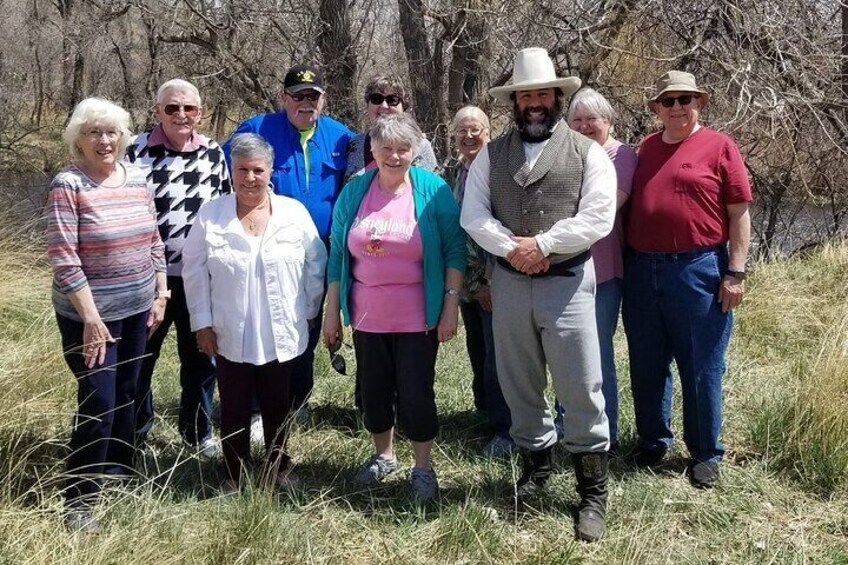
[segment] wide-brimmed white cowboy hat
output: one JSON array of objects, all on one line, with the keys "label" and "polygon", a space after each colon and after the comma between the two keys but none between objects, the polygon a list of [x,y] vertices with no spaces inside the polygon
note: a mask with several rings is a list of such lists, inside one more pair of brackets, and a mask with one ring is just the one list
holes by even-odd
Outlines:
[{"label": "wide-brimmed white cowboy hat", "polygon": [[498,102],[507,104],[511,103],[510,94],[517,91],[551,88],[559,88],[565,97],[569,97],[581,87],[581,80],[576,77],[557,77],[554,65],[546,50],[542,48],[526,48],[518,52],[515,57],[512,84],[491,88],[489,92]]},{"label": "wide-brimmed white cowboy hat", "polygon": [[709,93],[702,88],[698,87],[696,80],[693,74],[687,72],[673,70],[665,73],[655,82],[653,94],[649,100],[650,103],[658,102],[663,95],[668,92],[689,92],[699,94],[703,100],[702,107],[706,107],[709,101]]}]

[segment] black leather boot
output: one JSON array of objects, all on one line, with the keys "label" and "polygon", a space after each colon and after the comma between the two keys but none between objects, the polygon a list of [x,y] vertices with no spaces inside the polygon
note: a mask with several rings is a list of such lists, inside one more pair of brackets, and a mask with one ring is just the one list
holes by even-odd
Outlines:
[{"label": "black leather boot", "polygon": [[577,490],[580,497],[576,527],[577,538],[584,541],[593,542],[599,540],[604,534],[606,530],[605,522],[606,506],[608,492],[607,488],[608,476],[608,453],[603,452],[595,453],[578,453],[572,454],[577,484]]},{"label": "black leather boot", "polygon": [[544,449],[536,451],[522,451],[523,463],[523,472],[517,484],[517,488],[516,492],[519,499],[527,499],[535,497],[539,494],[552,473],[553,463],[553,447],[549,447]]}]

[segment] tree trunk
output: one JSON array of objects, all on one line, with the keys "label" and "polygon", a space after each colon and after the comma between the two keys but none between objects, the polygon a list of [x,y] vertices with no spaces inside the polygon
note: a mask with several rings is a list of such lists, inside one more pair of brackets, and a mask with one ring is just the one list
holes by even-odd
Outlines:
[{"label": "tree trunk", "polygon": [[355,124],[357,120],[356,87],[355,81],[357,65],[355,48],[352,38],[348,0],[320,0],[320,15],[323,26],[318,37],[318,44],[322,54],[325,82],[328,88],[327,105],[328,112],[347,124]]},{"label": "tree trunk", "polygon": [[[428,136],[433,137],[438,133],[438,126],[446,121],[446,108],[443,83],[441,57],[436,58],[430,46],[426,28],[422,0],[398,0],[401,32],[406,52],[410,79],[415,103],[414,113],[422,129]],[[434,149],[437,149],[437,157],[444,157],[445,134],[441,131],[438,138],[434,138]]]}]

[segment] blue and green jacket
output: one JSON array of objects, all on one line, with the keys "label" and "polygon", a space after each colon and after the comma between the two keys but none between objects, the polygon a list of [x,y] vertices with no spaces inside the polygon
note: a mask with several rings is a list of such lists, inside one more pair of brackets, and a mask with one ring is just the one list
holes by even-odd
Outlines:
[{"label": "blue and green jacket", "polygon": [[[466,266],[466,253],[465,234],[459,224],[460,211],[449,187],[440,177],[429,171],[412,166],[410,170],[414,208],[422,243],[426,321],[427,328],[437,326],[441,313],[445,289],[444,284],[445,270],[450,267],[464,274]],[[352,284],[351,269],[351,258],[347,243],[347,237],[362,201],[377,171],[374,169],[354,177],[345,185],[334,206],[331,236],[331,247],[327,267],[328,283],[339,282],[340,290],[340,301],[344,325],[350,325],[350,317],[348,300]]]}]

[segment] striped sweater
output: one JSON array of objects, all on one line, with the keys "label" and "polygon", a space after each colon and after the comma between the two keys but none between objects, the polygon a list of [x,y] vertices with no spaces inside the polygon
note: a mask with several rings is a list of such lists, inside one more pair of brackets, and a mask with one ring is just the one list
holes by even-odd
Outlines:
[{"label": "striped sweater", "polygon": [[103,321],[114,321],[145,311],[152,306],[155,288],[155,272],[164,272],[166,268],[163,245],[156,226],[156,213],[151,192],[144,174],[137,166],[118,164],[126,169],[126,182],[118,188],[108,188],[95,183],[73,165],[59,173],[51,184],[46,211],[48,252],[53,272],[53,302],[56,312],[66,318],[82,321],[67,295],[89,285],[97,309]]}]

